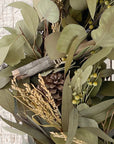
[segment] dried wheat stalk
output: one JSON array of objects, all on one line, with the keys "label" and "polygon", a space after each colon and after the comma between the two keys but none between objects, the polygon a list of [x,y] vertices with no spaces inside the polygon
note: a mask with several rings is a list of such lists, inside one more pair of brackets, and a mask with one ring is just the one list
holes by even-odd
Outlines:
[{"label": "dried wheat stalk", "polygon": [[42,78],[41,75],[38,76],[39,80],[39,86],[38,90],[32,83],[31,86],[28,84],[27,83],[23,84],[25,88],[22,88],[18,87],[17,82],[16,84],[16,80],[15,77],[12,81],[12,89],[17,91],[19,94],[19,96],[15,96],[15,98],[25,105],[27,107],[37,115],[44,119],[45,120],[51,125],[54,126],[60,130],[61,128],[61,117],[58,109],[49,91],[48,91]]}]

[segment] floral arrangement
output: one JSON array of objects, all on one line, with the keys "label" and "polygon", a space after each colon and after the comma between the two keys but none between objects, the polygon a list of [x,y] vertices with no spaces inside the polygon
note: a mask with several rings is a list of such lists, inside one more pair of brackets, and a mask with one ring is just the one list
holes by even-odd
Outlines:
[{"label": "floral arrangement", "polygon": [[0,116],[1,119],[11,126],[29,135],[28,143],[31,144],[105,144],[105,143],[109,144],[114,143],[113,136],[114,138],[114,121],[113,117],[114,113],[114,83],[111,78],[114,73],[113,69],[107,69],[104,60],[108,58],[113,61],[114,57],[114,0],[33,0],[33,7],[23,2],[16,2],[9,4],[9,6],[20,9],[23,19],[17,22],[15,28],[3,27],[10,33],[1,39],[0,40],[0,62],[2,69],[0,72],[0,104],[3,108],[12,113],[15,118],[16,122],[12,122]]}]

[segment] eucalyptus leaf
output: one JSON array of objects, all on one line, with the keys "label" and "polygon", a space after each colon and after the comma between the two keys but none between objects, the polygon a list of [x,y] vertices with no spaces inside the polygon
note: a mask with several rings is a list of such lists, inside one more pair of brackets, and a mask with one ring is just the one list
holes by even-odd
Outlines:
[{"label": "eucalyptus leaf", "polygon": [[105,96],[114,96],[114,81],[104,81],[101,88],[99,92],[100,95]]},{"label": "eucalyptus leaf", "polygon": [[76,135],[76,138],[83,141],[87,144],[98,144],[98,137],[94,134],[90,132],[90,131],[85,128],[78,128]]},{"label": "eucalyptus leaf", "polygon": [[[92,115],[92,119],[94,119],[98,124],[102,122],[106,119],[106,116],[108,118],[112,115],[113,111],[113,107],[109,107],[109,108],[102,112],[93,116]],[[108,112],[108,116],[107,114]],[[109,111],[110,111],[110,112],[109,113]]]},{"label": "eucalyptus leaf", "polygon": [[73,108],[69,116],[69,119],[68,132],[66,144],[71,144],[74,137],[75,137],[78,126],[78,112],[76,108]]},{"label": "eucalyptus leaf", "polygon": [[0,71],[0,78],[4,77],[8,77],[12,75],[11,71],[12,72],[13,69],[14,71],[14,67],[8,66],[8,67]]},{"label": "eucalyptus leaf", "polygon": [[62,19],[62,27],[64,28],[66,25],[71,24],[77,24],[77,23],[69,14],[68,16]]},{"label": "eucalyptus leaf", "polygon": [[98,93],[101,87],[102,83],[102,80],[99,76],[97,80],[96,79],[97,85],[98,86],[94,87],[94,88],[89,96],[91,97],[95,97]]},{"label": "eucalyptus leaf", "polygon": [[93,69],[93,67],[94,66],[90,65],[82,72],[81,77],[81,85],[83,85],[86,81],[87,83],[87,80],[91,73]]},{"label": "eucalyptus leaf", "polygon": [[73,56],[75,52],[78,48],[79,44],[86,38],[86,34],[84,35],[83,36],[83,37],[79,35],[80,36],[76,36],[76,37],[73,41],[69,49],[68,56],[66,60],[65,67],[65,72],[66,74],[69,69],[73,59]]},{"label": "eucalyptus leaf", "polygon": [[99,26],[96,30],[93,30],[91,34],[93,39],[96,43],[96,45],[104,47],[108,47],[106,48],[109,49],[109,47],[113,47],[114,45],[114,16],[113,18],[114,12],[114,6],[111,6],[111,8],[105,10],[100,19]]},{"label": "eucalyptus leaf", "polygon": [[111,60],[114,60],[114,49],[112,49],[112,50],[107,57]]},{"label": "eucalyptus leaf", "polygon": [[24,50],[23,46],[25,42],[22,36],[18,35],[16,35],[14,40],[12,44],[11,43],[9,51],[6,57],[4,62],[11,66],[13,66],[17,64],[22,60],[20,59],[24,59],[25,57]]},{"label": "eucalyptus leaf", "polygon": [[16,29],[9,27],[5,27],[3,28],[9,32],[9,33],[13,34],[17,34],[17,33]]},{"label": "eucalyptus leaf", "polygon": [[40,17],[41,15],[41,19],[45,19],[51,23],[56,23],[59,19],[59,10],[57,6],[53,1],[49,0],[40,0],[38,3],[38,7],[37,8],[39,15]]},{"label": "eucalyptus leaf", "polygon": [[88,7],[90,12],[90,14],[93,20],[94,18],[95,12],[96,10],[97,0],[86,0],[87,2]]},{"label": "eucalyptus leaf", "polygon": [[81,68],[84,69],[88,66],[90,65],[94,65],[95,64],[104,58],[110,53],[112,49],[110,48],[103,48],[103,49],[96,53],[90,56],[84,63]]},{"label": "eucalyptus leaf", "polygon": [[3,121],[7,123],[9,125],[15,128],[28,134],[32,136],[37,140],[43,144],[49,144],[53,142],[47,138],[44,134],[37,129],[34,128],[24,123],[21,124],[12,122],[1,117]]},{"label": "eucalyptus leaf", "polygon": [[81,127],[97,127],[98,129],[98,125],[96,121],[92,119],[84,117],[79,117],[79,121],[78,126]]},{"label": "eucalyptus leaf", "polygon": [[28,28],[29,30],[30,28],[30,30],[34,36],[35,39],[37,31],[37,30],[39,22],[39,17],[38,19],[37,11],[29,5],[23,2],[15,2],[8,5],[10,6],[21,9],[22,17],[23,15],[24,21],[25,23]]},{"label": "eucalyptus leaf", "polygon": [[105,70],[100,71],[100,76],[101,78],[110,77],[113,73],[114,75],[114,70],[112,69],[103,69]]},{"label": "eucalyptus leaf", "polygon": [[1,89],[0,92],[0,106],[1,106],[6,110],[12,113],[14,113],[14,100],[13,95],[8,91],[10,90],[5,89]]},{"label": "eucalyptus leaf", "polygon": [[24,21],[25,20],[21,20],[17,22],[15,26],[15,30],[16,29],[18,34],[21,34],[25,36],[23,37],[27,37],[26,38],[30,44],[33,44],[34,40],[34,37],[30,30],[30,28],[29,30]]},{"label": "eucalyptus leaf", "polygon": [[9,83],[10,79],[9,77],[0,77],[0,90],[2,88]]},{"label": "eucalyptus leaf", "polygon": [[17,129],[12,128],[7,126],[1,128],[3,128],[3,129],[11,133],[21,135],[25,135],[25,133]]},{"label": "eucalyptus leaf", "polygon": [[46,51],[51,59],[57,59],[65,56],[65,55],[59,52],[56,48],[58,39],[59,39],[61,33],[60,32],[57,32],[53,33],[47,36],[45,40],[45,45]]},{"label": "eucalyptus leaf", "polygon": [[87,4],[86,0],[70,0],[70,4],[73,9],[78,10],[85,10],[87,8]]},{"label": "eucalyptus leaf", "polygon": [[58,41],[57,45],[57,49],[61,52],[67,54],[69,50],[73,40],[74,40],[75,37],[76,39],[76,36],[79,36],[79,39],[83,39],[81,38],[86,37],[87,34],[85,30],[82,26],[75,24],[70,24],[66,26],[61,33],[61,34]]},{"label": "eucalyptus leaf", "polygon": [[68,131],[69,117],[70,113],[73,108],[72,101],[72,89],[69,87],[70,83],[70,79],[69,75],[68,75],[65,81],[63,89],[62,100],[62,128],[64,132],[67,131]]},{"label": "eucalyptus leaf", "polygon": [[114,104],[114,99],[110,99],[112,100],[107,100],[100,103],[94,106],[88,108],[79,112],[82,116],[85,116],[90,118],[95,115],[100,113],[108,108],[112,105]]},{"label": "eucalyptus leaf", "polygon": [[91,127],[93,128],[85,128],[94,134],[108,142],[109,140],[109,142],[113,142],[114,144],[114,140],[105,133],[100,129],[99,128],[95,128]]},{"label": "eucalyptus leaf", "polygon": [[14,35],[6,35],[8,36],[4,36],[1,40],[0,38],[0,65],[3,63],[9,51],[11,43],[12,43],[14,39]]}]

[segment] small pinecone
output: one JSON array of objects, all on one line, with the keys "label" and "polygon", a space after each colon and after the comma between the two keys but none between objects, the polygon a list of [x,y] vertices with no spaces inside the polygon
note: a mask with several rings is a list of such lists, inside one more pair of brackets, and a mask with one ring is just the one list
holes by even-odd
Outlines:
[{"label": "small pinecone", "polygon": [[64,81],[64,74],[60,72],[56,72],[58,73],[54,73],[50,74],[43,78],[47,88],[50,92],[54,99],[57,106],[60,106],[62,101],[62,93]]}]

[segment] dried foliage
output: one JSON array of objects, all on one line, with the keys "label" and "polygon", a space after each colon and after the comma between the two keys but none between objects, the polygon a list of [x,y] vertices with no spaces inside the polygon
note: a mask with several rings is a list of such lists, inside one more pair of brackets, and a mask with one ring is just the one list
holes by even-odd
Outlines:
[{"label": "dried foliage", "polygon": [[15,90],[20,93],[18,94],[20,95],[16,96],[14,97],[26,106],[37,115],[39,116],[48,122],[49,124],[54,126],[59,129],[61,128],[61,120],[60,116],[61,117],[58,109],[55,103],[53,98],[50,93],[47,89],[43,80],[43,79],[39,73],[38,79],[39,83],[40,84],[38,90],[32,83],[31,85],[27,84],[28,83],[23,84],[25,88],[22,88],[18,87],[17,82],[16,84],[16,80],[15,77],[12,81],[12,86],[13,90]]}]

